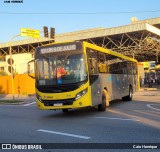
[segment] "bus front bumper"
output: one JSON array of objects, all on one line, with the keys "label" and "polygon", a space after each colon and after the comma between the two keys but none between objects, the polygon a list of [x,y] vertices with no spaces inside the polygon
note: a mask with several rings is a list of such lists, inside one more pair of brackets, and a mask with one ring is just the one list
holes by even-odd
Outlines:
[{"label": "bus front bumper", "polygon": [[80,98],[76,100],[75,98],[66,99],[58,100],[54,101],[56,100],[38,100],[40,99],[36,98],[36,103],[38,108],[44,110],[49,110],[64,109],[71,109],[85,107],[91,106],[91,102],[89,98],[89,94],[88,93],[86,94]]}]

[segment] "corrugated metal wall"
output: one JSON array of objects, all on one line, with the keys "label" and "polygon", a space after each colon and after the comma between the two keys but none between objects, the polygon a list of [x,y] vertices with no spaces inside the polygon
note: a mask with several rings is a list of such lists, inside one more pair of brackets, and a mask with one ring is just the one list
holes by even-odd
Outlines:
[{"label": "corrugated metal wall", "polygon": [[[26,74],[18,74],[20,75],[15,75],[14,80],[14,90],[15,94],[27,95],[31,94],[35,94],[35,80],[31,78]],[[11,76],[0,76],[0,94],[12,94]]]}]

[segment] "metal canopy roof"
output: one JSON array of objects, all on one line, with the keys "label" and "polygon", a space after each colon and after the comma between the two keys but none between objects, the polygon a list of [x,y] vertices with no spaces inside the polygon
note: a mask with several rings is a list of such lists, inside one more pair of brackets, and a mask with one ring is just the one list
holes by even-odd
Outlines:
[{"label": "metal canopy roof", "polygon": [[[139,61],[146,60],[159,60],[159,56],[160,46],[159,38],[160,34],[157,33],[159,33],[160,23],[160,17],[156,18],[155,18],[139,21],[137,21],[128,25],[116,27],[108,28],[96,28],[78,31],[60,34],[56,34],[55,37],[55,41],[58,42],[67,41],[78,40],[82,41],[84,40],[97,45],[108,48],[113,50],[135,58],[139,60]],[[8,54],[8,47],[12,45],[13,53],[28,52],[34,52],[35,47],[49,43],[51,43],[53,39],[41,37],[43,38],[36,39],[32,39],[10,42],[0,44],[0,55],[2,56]],[[152,39],[152,43],[147,40]],[[31,46],[31,51],[30,49]],[[23,51],[20,50],[22,49]]]},{"label": "metal canopy roof", "polygon": [[74,32],[67,33],[56,35],[56,41],[78,40],[89,39],[99,37],[107,36],[118,35],[126,33],[130,33],[143,31],[147,30],[147,23],[151,25],[153,25],[157,27],[160,27],[160,18],[154,18],[152,19],[145,20],[141,21],[138,21],[134,23],[128,25],[116,27],[110,28],[99,28],[86,30]]}]

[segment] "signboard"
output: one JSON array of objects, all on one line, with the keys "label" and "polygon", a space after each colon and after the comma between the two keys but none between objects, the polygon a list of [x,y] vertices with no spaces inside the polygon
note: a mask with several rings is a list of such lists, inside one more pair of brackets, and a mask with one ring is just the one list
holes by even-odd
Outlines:
[{"label": "signboard", "polygon": [[149,61],[149,69],[155,69],[156,64],[155,61]]},{"label": "signboard", "polygon": [[160,70],[160,64],[156,65],[155,69],[158,70]]},{"label": "signboard", "polygon": [[139,75],[143,80],[145,77],[144,65],[142,63],[138,63],[138,69]]},{"label": "signboard", "polygon": [[144,68],[149,68],[149,62],[140,62],[138,63],[143,64]]},{"label": "signboard", "polygon": [[155,63],[156,65],[155,61],[150,61],[146,62],[139,62],[139,64],[143,64],[144,68],[147,69],[155,69]]},{"label": "signboard", "polygon": [[70,44],[70,45],[56,46],[49,47],[43,48],[41,48],[40,53],[43,54],[56,52],[67,51],[76,50],[77,48],[76,49],[76,44]]},{"label": "signboard", "polygon": [[36,38],[40,38],[40,30],[36,30],[28,28],[21,28],[20,31],[21,35],[20,33],[21,36],[26,36]]},{"label": "signboard", "polygon": [[149,68],[149,63],[148,62],[144,62],[144,68]]}]

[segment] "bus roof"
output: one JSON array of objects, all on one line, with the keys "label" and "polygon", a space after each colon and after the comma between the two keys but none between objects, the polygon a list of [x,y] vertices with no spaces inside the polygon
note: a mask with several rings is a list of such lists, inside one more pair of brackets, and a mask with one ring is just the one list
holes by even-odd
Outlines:
[{"label": "bus roof", "polygon": [[102,52],[107,53],[112,55],[117,56],[124,59],[134,62],[139,62],[137,60],[124,55],[111,50],[98,46],[87,42],[83,41],[85,47],[94,48],[92,49],[100,50]]},{"label": "bus roof", "polygon": [[54,45],[64,44],[77,42],[79,41],[65,41],[63,42],[55,42],[48,44],[43,45],[36,48],[41,48]]},{"label": "bus roof", "polygon": [[64,42],[59,42],[58,44],[58,42],[45,45],[38,47],[36,48],[41,48],[50,46],[55,45],[63,44],[72,43],[76,42],[83,43],[85,47],[94,48],[92,49],[100,50],[102,52],[107,53],[112,55],[117,56],[124,59],[134,62],[139,62],[137,60],[124,55],[108,49],[98,46],[94,44],[89,43],[85,41],[68,41]]}]

